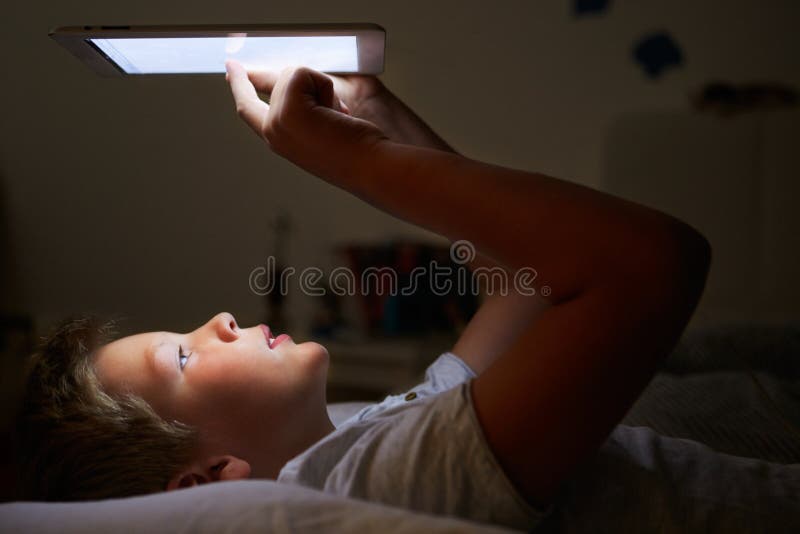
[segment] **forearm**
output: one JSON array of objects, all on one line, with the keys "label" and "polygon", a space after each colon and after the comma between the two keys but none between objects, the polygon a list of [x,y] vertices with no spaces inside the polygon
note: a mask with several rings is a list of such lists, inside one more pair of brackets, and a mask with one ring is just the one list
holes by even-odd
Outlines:
[{"label": "forearm", "polygon": [[364,200],[401,218],[453,239],[468,239],[480,250],[514,270],[525,266],[537,270],[537,285],[546,284],[551,291],[549,298],[554,304],[579,293],[591,285],[601,283],[606,276],[624,277],[632,271],[646,271],[659,257],[658,250],[676,245],[676,234],[689,235],[693,233],[687,226],[664,214],[579,185],[541,175],[490,165],[453,154],[385,141],[375,145],[363,158],[356,173],[341,185]]},{"label": "forearm", "polygon": [[453,347],[452,352],[461,358],[478,375],[482,374],[494,361],[511,347],[519,337],[549,306],[546,300],[537,295],[527,296],[513,291],[505,295],[495,294],[487,297],[473,316]]},{"label": "forearm", "polygon": [[[484,287],[485,297],[480,307],[462,333],[452,350],[479,375],[500,355],[506,351],[521,333],[550,304],[539,295],[527,296],[513,290],[503,295],[496,288]],[[384,87],[377,96],[358,108],[356,115],[378,124],[390,139],[401,143],[456,153],[454,149],[440,137],[419,117],[407,106]],[[473,270],[477,268],[504,268],[489,258],[479,253],[470,265]],[[508,279],[513,278],[513,273],[506,271]]]},{"label": "forearm", "polygon": [[544,311],[550,307],[549,302],[538,294],[528,295],[516,290],[512,287],[505,291],[493,274],[501,269],[506,281],[513,280],[514,274],[492,259],[478,253],[469,265],[473,280],[481,284],[480,290],[484,297],[480,307],[460,335],[452,350],[457,355],[478,375],[487,369],[495,359],[509,349],[526,328]]}]

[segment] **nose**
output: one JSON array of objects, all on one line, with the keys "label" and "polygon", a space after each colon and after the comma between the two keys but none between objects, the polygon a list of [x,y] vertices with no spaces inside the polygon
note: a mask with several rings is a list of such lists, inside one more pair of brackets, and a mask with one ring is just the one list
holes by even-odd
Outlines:
[{"label": "nose", "polygon": [[215,315],[206,325],[218,338],[225,342],[231,342],[237,340],[239,337],[239,328],[232,314],[225,312]]}]

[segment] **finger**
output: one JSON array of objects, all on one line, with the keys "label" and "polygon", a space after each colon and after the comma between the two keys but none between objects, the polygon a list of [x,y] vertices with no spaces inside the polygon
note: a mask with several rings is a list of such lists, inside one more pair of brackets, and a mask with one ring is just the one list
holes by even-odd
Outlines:
[{"label": "finger", "polygon": [[334,83],[332,78],[321,72],[311,69],[307,70],[311,76],[319,96],[320,102],[323,105],[330,108],[335,109],[339,108],[338,103],[339,100],[335,93]]},{"label": "finger", "polygon": [[326,75],[334,82],[334,88],[335,92],[340,98],[343,102],[351,100],[353,96],[353,91],[351,82],[344,77],[339,75]]},{"label": "finger", "polygon": [[259,98],[253,85],[250,81],[243,66],[234,60],[229,60],[225,62],[228,75],[228,79],[235,102],[236,106],[237,112],[253,130],[261,136],[262,127],[268,115],[269,105],[264,102]]},{"label": "finger", "polygon": [[279,77],[279,73],[274,71],[252,71],[248,73],[248,77],[258,92],[270,93],[273,91]]},{"label": "finger", "polygon": [[307,67],[299,67],[289,79],[289,91],[296,94],[301,95],[312,105],[318,105],[338,111],[341,111],[340,100],[335,93],[334,82],[332,78],[323,73]]},{"label": "finger", "polygon": [[327,75],[333,82],[334,88],[334,92],[336,96],[334,100],[335,104],[334,109],[348,115],[352,115],[350,108],[347,102],[352,100],[353,96],[353,91],[350,82],[339,76],[331,75]]},{"label": "finger", "polygon": [[[324,85],[330,85],[327,81],[333,82],[333,95],[320,95],[323,99],[323,104],[335,110],[350,115],[350,110],[341,96],[338,88],[342,88],[346,93],[348,88],[342,81],[335,76],[333,76],[307,68],[303,70],[309,71],[315,87],[318,88]],[[271,71],[252,71],[248,72],[248,77],[258,91],[272,95],[282,76],[288,80],[297,67],[286,67],[281,72]],[[327,93],[323,89],[320,93]]]},{"label": "finger", "polygon": [[[342,83],[334,76],[329,75],[319,72],[318,80],[321,82],[317,85],[322,87],[321,96],[323,99],[323,104],[327,106],[326,101],[330,102],[329,107],[339,112],[350,115],[350,110],[343,98]],[[324,81],[326,79],[333,83],[328,84]]]}]

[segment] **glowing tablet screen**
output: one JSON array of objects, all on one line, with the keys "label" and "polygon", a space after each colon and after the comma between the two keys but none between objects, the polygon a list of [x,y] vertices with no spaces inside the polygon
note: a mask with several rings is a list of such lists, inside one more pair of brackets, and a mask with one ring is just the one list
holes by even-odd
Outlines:
[{"label": "glowing tablet screen", "polygon": [[244,34],[232,34],[227,37],[121,38],[87,39],[109,57],[123,71],[128,74],[224,73],[226,59],[234,59],[250,70],[278,70],[291,65],[302,65],[324,72],[358,72],[357,36],[248,36]]}]

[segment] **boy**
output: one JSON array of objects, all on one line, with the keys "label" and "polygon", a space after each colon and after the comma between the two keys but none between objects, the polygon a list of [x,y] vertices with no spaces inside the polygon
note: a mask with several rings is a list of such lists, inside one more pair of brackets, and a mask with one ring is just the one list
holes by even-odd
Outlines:
[{"label": "boy", "polygon": [[[273,151],[319,177],[396,216],[456,240],[469,240],[483,256],[512,275],[520,269],[536,269],[535,288],[549,287],[547,299],[512,293],[487,299],[452,350],[430,366],[424,383],[402,397],[390,397],[335,428],[326,415],[324,388],[328,352],[315,342],[298,344],[263,325],[241,329],[232,316],[221,313],[190,334],[158,332],[127,337],[90,350],[94,327],[73,323],[50,341],[33,376],[43,376],[41,361],[55,361],[54,354],[72,353],[70,388],[29,388],[28,432],[34,470],[54,463],[59,450],[43,441],[71,444],[72,456],[58,459],[59,468],[43,492],[57,498],[121,495],[248,477],[271,478],[432,513],[450,514],[515,528],[532,529],[555,501],[562,486],[605,441],[680,336],[702,293],[710,262],[710,245],[695,229],[663,213],[565,181],[475,161],[457,154],[374,77],[333,78],[301,66],[276,73],[247,73],[240,64],[229,62],[227,75],[239,115]],[[255,88],[270,95],[270,104],[259,99]]]}]

